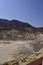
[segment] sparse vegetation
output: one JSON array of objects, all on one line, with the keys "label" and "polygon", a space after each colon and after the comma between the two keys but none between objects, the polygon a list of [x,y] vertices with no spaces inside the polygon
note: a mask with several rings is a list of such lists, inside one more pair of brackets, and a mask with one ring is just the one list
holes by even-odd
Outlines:
[{"label": "sparse vegetation", "polygon": [[26,62],[26,58],[24,58],[20,61],[22,62]]},{"label": "sparse vegetation", "polygon": [[8,63],[4,63],[6,64],[2,64],[5,65],[10,65]]},{"label": "sparse vegetation", "polygon": [[3,42],[3,44],[10,44],[10,42]]},{"label": "sparse vegetation", "polygon": [[16,62],[11,65],[19,65],[19,62]]}]

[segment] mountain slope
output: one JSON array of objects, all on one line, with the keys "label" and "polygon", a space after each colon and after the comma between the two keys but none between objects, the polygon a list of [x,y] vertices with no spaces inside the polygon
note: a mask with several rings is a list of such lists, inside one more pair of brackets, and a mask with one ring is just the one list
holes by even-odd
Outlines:
[{"label": "mountain slope", "polygon": [[31,31],[41,31],[39,32],[43,31],[43,27],[41,28],[37,28],[27,23],[22,22],[17,20],[10,20],[4,19],[0,19],[0,30],[6,30],[4,29],[8,30],[6,29],[12,29],[12,28],[20,30]]},{"label": "mountain slope", "polygon": [[26,30],[28,28],[33,28],[33,26],[27,23],[22,22],[17,20],[12,20],[0,19],[0,29],[4,29],[7,28],[5,29],[9,28],[7,29],[14,28],[22,30]]},{"label": "mountain slope", "polygon": [[17,39],[15,40],[20,39],[18,40],[23,39],[21,40],[26,39],[31,39],[38,38],[40,33],[43,33],[43,27],[41,28],[37,28],[27,23],[22,22],[17,20],[10,20],[4,19],[0,19],[0,39],[8,39],[12,40]]}]

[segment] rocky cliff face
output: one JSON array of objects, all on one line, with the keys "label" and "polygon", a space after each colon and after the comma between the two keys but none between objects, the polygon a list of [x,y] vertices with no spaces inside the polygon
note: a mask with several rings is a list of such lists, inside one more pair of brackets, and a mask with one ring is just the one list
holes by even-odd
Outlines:
[{"label": "rocky cliff face", "polygon": [[13,40],[22,40],[33,39],[38,38],[38,36],[40,36],[41,33],[43,36],[43,28],[36,28],[31,25],[27,23],[22,22],[15,20],[11,20],[11,21],[4,19],[0,19],[0,39],[4,39]]}]

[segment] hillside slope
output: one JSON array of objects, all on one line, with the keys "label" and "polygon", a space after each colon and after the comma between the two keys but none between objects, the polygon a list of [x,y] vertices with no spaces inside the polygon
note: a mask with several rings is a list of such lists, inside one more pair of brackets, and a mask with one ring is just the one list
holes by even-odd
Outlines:
[{"label": "hillside slope", "polygon": [[6,29],[10,29],[14,28],[15,29],[28,31],[33,30],[31,31],[35,30],[38,31],[42,31],[43,29],[43,27],[39,28],[37,28],[33,26],[28,23],[26,23],[16,20],[10,20],[4,19],[0,19],[0,30]]}]

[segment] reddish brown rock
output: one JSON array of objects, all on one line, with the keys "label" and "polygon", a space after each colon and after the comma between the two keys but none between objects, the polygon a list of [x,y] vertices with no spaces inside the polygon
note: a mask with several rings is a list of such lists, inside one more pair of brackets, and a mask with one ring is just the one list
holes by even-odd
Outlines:
[{"label": "reddish brown rock", "polygon": [[26,65],[43,65],[43,57],[42,57],[40,58],[39,58],[33,61]]}]

